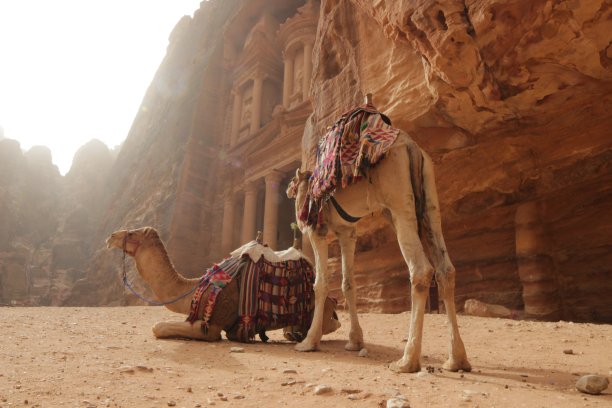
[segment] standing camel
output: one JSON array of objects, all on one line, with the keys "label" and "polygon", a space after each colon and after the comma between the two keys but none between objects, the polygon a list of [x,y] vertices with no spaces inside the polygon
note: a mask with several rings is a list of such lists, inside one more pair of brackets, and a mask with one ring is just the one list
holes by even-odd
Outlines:
[{"label": "standing camel", "polygon": [[[442,367],[450,371],[471,370],[463,343],[459,333],[454,300],[455,280],[455,269],[448,255],[441,229],[441,220],[432,161],[405,132],[400,130],[397,138],[387,153],[386,157],[368,171],[367,180],[358,181],[343,188],[338,186],[333,196],[338,205],[322,205],[317,224],[309,225],[304,219],[300,220],[300,213],[309,192],[310,172],[301,172],[299,168],[287,191],[288,196],[295,199],[296,212],[299,228],[310,238],[315,256],[316,278],[314,286],[315,296],[315,310],[312,324],[305,339],[294,347],[299,351],[313,351],[318,349],[322,333],[323,302],[329,292],[328,251],[326,236],[329,229],[338,236],[342,259],[342,288],[350,317],[349,339],[345,346],[347,350],[359,350],[364,346],[362,330],[359,323],[356,308],[355,281],[353,271],[354,255],[357,236],[355,224],[345,219],[362,217],[381,210],[394,226],[402,254],[408,266],[410,275],[412,307],[408,339],[402,358],[391,364],[390,368],[397,372],[419,372],[424,313],[430,284],[434,272],[438,285],[440,298],[444,301],[450,329],[450,356]],[[419,237],[419,222],[415,205],[415,195],[411,181],[414,157],[422,157],[422,187],[417,198],[421,203],[424,237],[435,267],[430,264]]]}]

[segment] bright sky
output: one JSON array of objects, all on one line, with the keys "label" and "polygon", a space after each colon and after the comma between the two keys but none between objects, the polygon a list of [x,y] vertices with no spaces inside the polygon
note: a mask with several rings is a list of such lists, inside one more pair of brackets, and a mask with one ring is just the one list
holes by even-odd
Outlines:
[{"label": "bright sky", "polygon": [[125,139],[145,92],[164,56],[170,32],[183,15],[192,15],[199,6],[199,0],[0,0],[0,128],[4,128],[4,137],[18,140],[25,151],[35,145],[45,145],[51,149],[54,161],[63,175],[69,170],[74,153],[83,145],[95,137],[111,148],[119,144]]}]

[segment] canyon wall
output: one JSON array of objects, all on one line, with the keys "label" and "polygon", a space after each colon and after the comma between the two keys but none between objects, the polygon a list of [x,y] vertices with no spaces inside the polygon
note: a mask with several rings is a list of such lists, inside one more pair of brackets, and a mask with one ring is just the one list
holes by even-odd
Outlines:
[{"label": "canyon wall", "polygon": [[[102,180],[102,195],[65,219],[63,241],[74,245],[49,247],[41,253],[19,247],[14,239],[10,255],[2,248],[4,276],[24,276],[18,267],[32,257],[40,257],[40,264],[58,262],[64,257],[86,259],[78,273],[67,272],[69,291],[60,302],[71,305],[134,304],[140,302],[124,291],[118,278],[123,267],[120,253],[106,251],[104,241],[112,230],[150,225],[158,229],[178,270],[186,276],[199,276],[205,267],[227,255],[226,244],[240,245],[246,227],[269,228],[270,208],[276,208],[279,224],[289,223],[293,211],[281,188],[297,165],[293,157],[302,148],[302,167],[311,167],[313,147],[328,125],[351,106],[361,103],[366,92],[374,94],[374,104],[391,118],[394,125],[408,132],[434,159],[447,248],[457,269],[457,305],[470,298],[521,310],[530,318],[612,322],[612,303],[607,295],[612,289],[612,188],[612,115],[609,108],[612,96],[612,10],[607,1],[549,1],[453,0],[449,1],[289,0],[214,0],[203,2],[193,17],[183,17],[169,37],[168,52],[148,90],[122,149]],[[355,265],[360,310],[396,313],[410,308],[408,272],[391,227],[377,214],[360,221]],[[333,294],[342,299],[338,243],[330,236]],[[0,245],[20,229],[11,218],[0,215]],[[65,213],[53,194],[38,199],[53,211]],[[140,290],[151,296],[128,261],[125,266]],[[9,194],[3,184],[0,205],[6,207]],[[261,113],[261,124],[253,125],[253,112]],[[11,293],[28,284],[12,283]],[[86,235],[81,247],[71,240]],[[252,102],[256,94],[262,98],[260,106]],[[276,239],[284,243],[280,224]],[[41,222],[37,228],[58,229]],[[312,126],[301,136],[307,120]]]},{"label": "canyon wall", "polygon": [[[447,244],[457,270],[457,300],[460,305],[468,297],[524,310],[529,317],[612,321],[612,305],[605,294],[611,290],[612,226],[603,216],[612,210],[611,134],[612,116],[609,110],[612,93],[610,9],[608,2],[548,1],[520,2],[484,1],[379,1],[340,0],[323,2],[315,50],[312,95],[316,134],[304,142],[308,149],[325,126],[352,104],[361,102],[364,92],[373,92],[376,106],[391,117],[395,125],[407,131],[434,158]],[[384,279],[396,282],[401,267],[400,256],[389,229],[374,221],[362,226],[361,241],[368,244],[355,263],[364,306],[389,312],[409,305],[403,300],[409,289],[405,279],[385,290]],[[370,245],[371,236],[385,237]]]}]

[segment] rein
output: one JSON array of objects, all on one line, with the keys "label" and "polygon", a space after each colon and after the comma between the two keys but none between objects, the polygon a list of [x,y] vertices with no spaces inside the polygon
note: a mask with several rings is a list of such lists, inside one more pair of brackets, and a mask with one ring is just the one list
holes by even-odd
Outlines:
[{"label": "rein", "polygon": [[128,241],[127,238],[127,233],[123,240],[122,280],[125,287],[126,287],[136,296],[140,299],[150,304],[160,306],[171,304],[183,299],[194,292],[200,285],[199,283],[192,289],[176,298],[169,301],[162,302],[144,297],[135,290],[130,283],[127,277],[126,262],[125,263],[126,253],[134,257],[136,253],[141,242],[131,241],[131,243],[136,243],[137,245],[135,249],[131,252],[127,251],[126,245]]}]

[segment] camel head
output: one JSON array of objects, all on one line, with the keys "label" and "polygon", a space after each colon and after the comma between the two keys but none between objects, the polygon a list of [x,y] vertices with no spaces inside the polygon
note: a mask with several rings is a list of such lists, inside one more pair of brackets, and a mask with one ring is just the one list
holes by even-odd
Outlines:
[{"label": "camel head", "polygon": [[159,236],[154,227],[144,227],[139,229],[129,230],[121,230],[113,232],[106,241],[107,245],[107,248],[117,248],[125,251],[128,255],[135,256],[136,252],[141,246],[149,241],[155,240],[159,240]]},{"label": "camel head", "polygon": [[290,182],[286,191],[288,198],[292,199],[297,198],[298,194],[302,192],[301,190],[307,187],[307,184],[312,174],[310,171],[301,172],[300,168],[298,168],[295,175]]}]

